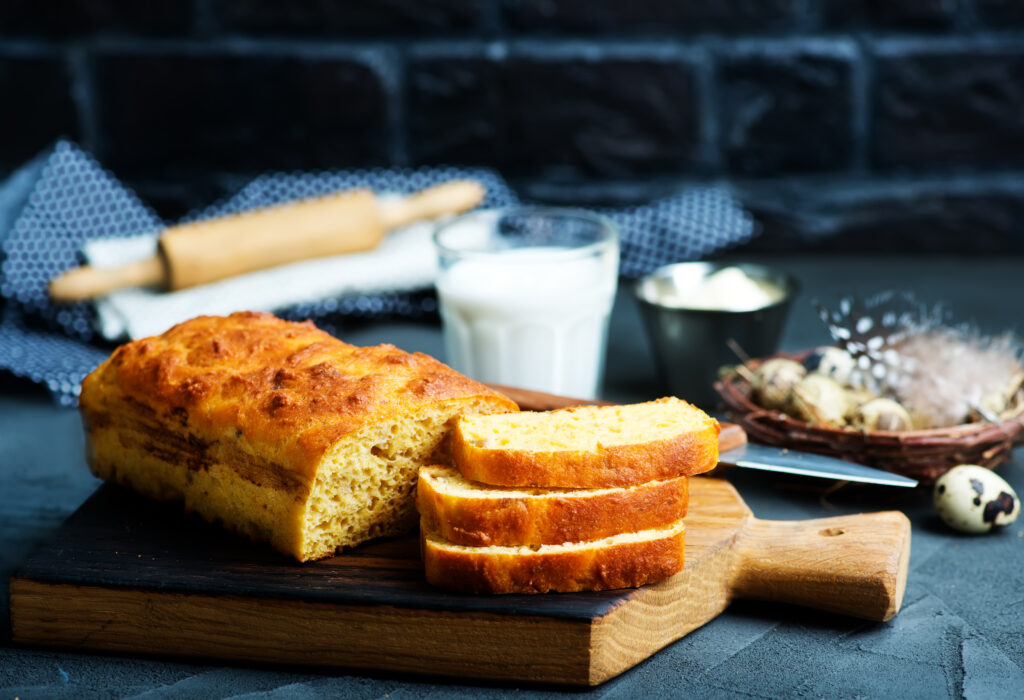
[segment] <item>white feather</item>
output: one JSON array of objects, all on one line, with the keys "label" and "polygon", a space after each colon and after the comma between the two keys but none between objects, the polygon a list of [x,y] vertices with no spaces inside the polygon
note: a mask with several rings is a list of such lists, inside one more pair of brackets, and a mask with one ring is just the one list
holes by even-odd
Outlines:
[{"label": "white feather", "polygon": [[975,330],[938,326],[916,334],[909,334],[899,342],[897,349],[904,362],[902,370],[891,389],[897,400],[928,427],[946,427],[967,422],[973,409],[980,405],[983,397],[993,392],[1005,392],[1021,370],[1020,360],[1021,348],[1018,340],[1010,333],[994,336],[983,336]]}]

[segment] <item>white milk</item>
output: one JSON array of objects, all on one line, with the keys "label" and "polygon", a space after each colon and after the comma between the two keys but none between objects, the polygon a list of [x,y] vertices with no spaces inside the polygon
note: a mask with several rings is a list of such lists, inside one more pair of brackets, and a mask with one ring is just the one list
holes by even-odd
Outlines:
[{"label": "white milk", "polygon": [[578,250],[548,247],[512,249],[491,255],[459,260],[440,274],[437,284],[448,360],[451,365],[474,379],[583,398],[596,398],[603,371],[608,319],[614,298],[617,276],[617,255],[614,248],[583,258]]}]

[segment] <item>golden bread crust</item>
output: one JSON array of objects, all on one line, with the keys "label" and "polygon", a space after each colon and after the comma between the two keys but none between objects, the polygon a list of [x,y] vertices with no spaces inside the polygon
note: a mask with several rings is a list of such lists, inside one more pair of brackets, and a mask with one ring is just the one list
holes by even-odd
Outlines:
[{"label": "golden bread crust", "polygon": [[608,540],[586,543],[582,546],[510,552],[508,547],[455,547],[421,525],[422,547],[427,581],[436,586],[472,593],[500,594],[593,591],[640,586],[667,578],[682,570],[684,564],[685,530],[680,521],[675,528],[665,528],[653,539],[615,541],[609,544]]},{"label": "golden bread crust", "polygon": [[161,335],[124,344],[83,381],[80,406],[87,420],[104,398],[114,395],[150,408],[169,423],[187,425],[209,436],[226,437],[235,433],[256,450],[307,481],[312,479],[321,456],[341,437],[361,427],[371,415],[397,412],[406,406],[469,396],[493,397],[513,409],[514,403],[423,353],[407,353],[391,345],[357,347],[342,342],[311,324],[286,322],[266,313],[240,312],[226,317],[202,316],[177,325]]},{"label": "golden bread crust", "polygon": [[[263,313],[242,312],[226,317],[202,316],[175,326],[163,334],[123,345],[84,380],[79,404],[87,434],[89,466],[97,476],[164,500],[184,500],[186,508],[302,560],[333,554],[332,539],[345,546],[376,536],[406,531],[415,525],[413,493],[416,468],[444,456],[441,442],[457,412],[517,411],[514,402],[421,353],[406,353],[390,345],[359,347],[349,345],[316,328],[311,322],[291,323]],[[332,503],[332,489],[360,490],[379,475],[388,480],[381,504],[375,494],[359,496],[366,502],[353,501],[351,513],[362,513],[372,503],[374,522],[358,524],[339,540],[331,529],[352,525],[355,517]]]},{"label": "golden bread crust", "polygon": [[[668,403],[683,404],[691,409],[692,425],[683,426],[672,438],[634,444],[599,446],[595,449],[540,451],[518,448],[513,444],[499,448],[480,446],[467,437],[462,420],[457,421],[453,441],[453,461],[465,478],[493,485],[526,487],[599,488],[628,486],[651,481],[698,474],[714,469],[718,460],[718,438],[721,428],[717,421],[695,407],[677,399],[665,398],[649,404]],[[580,410],[615,411],[616,406],[602,407],[576,407],[549,412],[553,414],[568,413]]]},{"label": "golden bread crust", "polygon": [[446,488],[445,482],[456,479],[457,470],[442,466],[421,467],[417,487],[417,508],[427,529],[454,543],[472,546],[557,544],[601,539],[622,533],[664,527],[684,517],[688,503],[688,476],[652,481],[637,486],[608,489],[556,489],[526,493],[512,489],[465,482],[467,488]]}]

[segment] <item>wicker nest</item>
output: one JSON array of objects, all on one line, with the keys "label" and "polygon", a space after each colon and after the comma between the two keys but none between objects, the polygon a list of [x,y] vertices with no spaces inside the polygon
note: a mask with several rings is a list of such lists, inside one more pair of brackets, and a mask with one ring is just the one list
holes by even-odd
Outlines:
[{"label": "wicker nest", "polygon": [[[714,385],[733,421],[741,425],[754,442],[828,455],[911,477],[926,485],[930,485],[945,472],[960,464],[977,464],[992,469],[1008,460],[1013,446],[1024,441],[1024,413],[1018,412],[999,423],[971,423],[944,428],[895,432],[821,427],[800,421],[780,411],[759,406],[751,398],[751,385],[746,379],[734,371],[726,374]],[[778,355],[799,361],[806,352],[793,355]],[[753,370],[763,361],[753,360],[747,366]]]}]

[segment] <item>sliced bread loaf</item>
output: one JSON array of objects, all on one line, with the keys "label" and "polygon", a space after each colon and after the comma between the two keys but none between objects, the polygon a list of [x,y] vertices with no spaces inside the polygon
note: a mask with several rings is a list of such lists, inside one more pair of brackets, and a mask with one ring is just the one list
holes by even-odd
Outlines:
[{"label": "sliced bread loaf", "polygon": [[453,438],[453,459],[460,472],[469,479],[493,485],[528,487],[599,488],[629,486],[653,480],[702,473],[717,465],[719,424],[701,410],[680,399],[669,397],[650,402],[630,405],[584,406],[540,413],[525,412],[491,416],[462,416],[457,420]]},{"label": "sliced bread loaf", "polygon": [[422,549],[427,581],[437,586],[472,593],[530,593],[592,591],[639,586],[664,579],[681,571],[684,564],[685,525],[681,519],[665,527],[626,533],[598,540],[554,545],[472,547],[453,543],[441,537],[421,522]]},{"label": "sliced bread loaf", "polygon": [[518,489],[514,487],[495,487],[468,480],[455,469],[443,466],[429,466],[420,468],[417,489],[417,508],[427,529],[454,543],[473,546],[558,544],[601,539],[621,533],[667,526],[685,516],[688,502],[688,476],[656,480],[634,486],[599,489]]},{"label": "sliced bread loaf", "polygon": [[390,345],[362,348],[346,344],[308,323],[285,322],[268,314],[237,313],[227,317],[200,317],[180,324],[161,335],[124,344],[83,381],[80,402],[87,439],[87,458],[94,475],[156,499],[183,502],[184,508],[252,539],[267,541],[278,550],[301,561],[321,558],[375,537],[402,534],[416,528],[415,485],[418,467],[448,459],[449,438],[457,413],[517,410],[510,400],[423,354],[408,354]]}]

